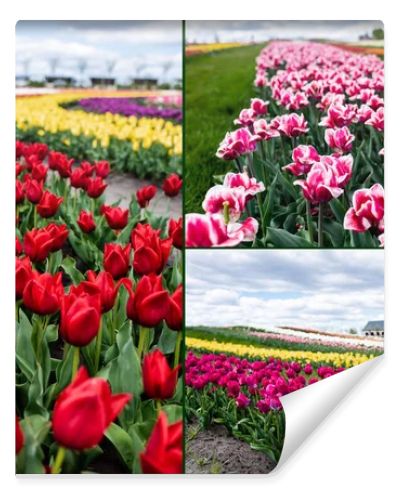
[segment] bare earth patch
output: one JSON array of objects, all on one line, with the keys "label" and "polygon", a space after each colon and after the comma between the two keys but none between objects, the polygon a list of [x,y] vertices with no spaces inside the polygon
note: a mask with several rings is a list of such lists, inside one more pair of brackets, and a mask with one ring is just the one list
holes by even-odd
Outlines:
[{"label": "bare earth patch", "polygon": [[[132,196],[137,190],[146,185],[152,184],[152,182],[148,180],[140,180],[129,174],[112,173],[107,179],[108,188],[105,192],[106,200],[107,203],[113,203],[121,199],[121,207],[128,207]],[[152,212],[158,215],[169,216],[176,219],[182,216],[182,199],[180,194],[176,197],[171,199],[165,196],[159,183],[156,183],[158,190],[155,199],[151,201],[150,206]]]},{"label": "bare earth patch", "polygon": [[265,474],[270,472],[275,468],[276,464],[263,453],[252,449],[248,444],[237,439],[229,435],[227,430],[222,426],[213,426],[206,430],[199,430],[198,426],[194,424],[188,426],[186,432],[186,451],[185,470],[186,474]]}]

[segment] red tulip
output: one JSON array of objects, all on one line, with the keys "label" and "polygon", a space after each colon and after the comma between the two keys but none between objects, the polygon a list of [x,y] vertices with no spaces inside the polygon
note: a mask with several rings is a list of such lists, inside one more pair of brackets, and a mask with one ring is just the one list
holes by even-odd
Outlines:
[{"label": "red tulip", "polygon": [[54,223],[49,223],[44,229],[51,235],[52,239],[51,251],[54,252],[62,248],[64,245],[69,233],[67,226],[63,224],[58,225]]},{"label": "red tulip", "polygon": [[16,159],[20,158],[24,153],[25,148],[25,144],[21,141],[16,140]]},{"label": "red tulip", "polygon": [[19,255],[23,253],[23,248],[20,240],[16,235],[16,255]]},{"label": "red tulip", "polygon": [[96,177],[94,178],[88,178],[87,181],[85,189],[89,197],[93,198],[97,198],[101,196],[105,189],[106,189],[107,185],[103,180],[101,177]]},{"label": "red tulip", "polygon": [[63,201],[63,197],[58,197],[49,191],[45,191],[42,196],[41,200],[37,206],[37,211],[41,217],[47,218],[51,217],[55,215],[59,207]]},{"label": "red tulip", "polygon": [[96,228],[96,224],[92,213],[87,211],[81,210],[81,211],[77,220],[77,222],[81,230],[85,233],[89,233],[95,230]]},{"label": "red tulip", "polygon": [[166,196],[173,197],[177,196],[179,193],[181,189],[183,182],[183,180],[176,174],[171,174],[165,179],[163,183],[162,188]]},{"label": "red tulip", "polygon": [[81,170],[85,173],[86,177],[91,177],[95,170],[95,166],[90,163],[91,162],[86,161],[82,161],[80,165]]},{"label": "red tulip", "polygon": [[23,151],[24,156],[28,157],[32,155],[35,155],[41,162],[47,156],[48,152],[48,147],[46,144],[40,143],[32,143],[30,144],[24,144]]},{"label": "red tulip", "polygon": [[107,312],[113,308],[118,291],[119,285],[115,285],[112,275],[106,271],[101,271],[96,275],[94,271],[90,270],[87,273],[88,282],[96,286],[100,293],[102,312]]},{"label": "red tulip", "polygon": [[15,262],[16,264],[16,274],[15,278],[16,282],[16,298],[19,299],[22,297],[25,286],[32,277],[34,273],[32,268],[32,264],[28,256],[21,258],[17,258]]},{"label": "red tulip", "polygon": [[169,298],[170,305],[168,313],[165,319],[167,324],[170,329],[178,331],[182,329],[183,309],[183,286],[179,285],[173,294]]},{"label": "red tulip", "polygon": [[138,203],[141,208],[143,208],[147,207],[151,199],[155,196],[157,191],[157,187],[154,185],[149,185],[139,189],[136,193],[136,198]]},{"label": "red tulip", "polygon": [[168,232],[169,236],[172,240],[172,243],[175,248],[181,249],[183,245],[183,219],[181,216],[176,222],[174,219],[170,219],[168,228]]},{"label": "red tulip", "polygon": [[16,182],[16,203],[19,204],[23,202],[25,198],[25,189],[24,185],[21,181],[17,179]]},{"label": "red tulip", "polygon": [[72,383],[63,390],[56,401],[52,418],[52,426],[55,440],[62,446],[72,449],[81,450],[94,447],[99,444],[103,437],[104,433],[112,422],[119,414],[132,397],[132,394],[124,393],[113,395],[106,380],[98,377],[89,378],[86,368],[81,367]]},{"label": "red tulip", "polygon": [[40,274],[34,273],[30,280],[25,285],[22,296],[24,305],[36,314],[44,315],[53,314],[59,310],[60,297],[63,293],[62,278],[62,273],[59,272],[54,275],[47,273]]},{"label": "red tulip", "polygon": [[70,177],[72,171],[71,168],[74,161],[73,159],[69,159],[68,156],[62,153],[54,151],[50,151],[48,157],[48,164],[50,169],[58,171],[61,177],[65,178]]},{"label": "red tulip", "polygon": [[40,262],[46,259],[52,250],[53,243],[53,239],[51,235],[48,231],[43,228],[33,228],[32,230],[25,233],[23,246],[25,254],[30,257],[33,262]]},{"label": "red tulip", "polygon": [[16,177],[18,177],[24,169],[24,167],[21,163],[17,162],[16,163]]},{"label": "red tulip", "polygon": [[86,172],[81,168],[78,167],[73,170],[70,176],[70,183],[72,187],[85,189],[87,185],[88,179]]},{"label": "red tulip", "polygon": [[130,262],[131,246],[132,245],[128,244],[124,247],[114,243],[106,243],[104,246],[104,269],[112,275],[114,279],[118,279],[126,275],[130,267]]},{"label": "red tulip", "polygon": [[33,179],[34,179],[40,182],[46,180],[48,169],[43,163],[37,163],[33,165],[31,173]]},{"label": "red tulip", "polygon": [[121,230],[126,226],[128,222],[129,210],[118,207],[105,206],[102,211],[105,217],[110,228],[116,230]]},{"label": "red tulip", "polygon": [[101,311],[100,294],[93,295],[83,292],[80,290],[72,289],[69,295],[65,295],[61,299],[60,333],[64,340],[72,345],[81,347],[89,344],[98,333],[100,325]]},{"label": "red tulip", "polygon": [[134,248],[134,256],[133,265],[135,272],[142,275],[144,274],[161,273],[167,262],[172,246],[172,241],[170,238],[164,239],[159,238],[160,230],[155,230],[148,224],[141,224],[139,223],[131,234],[132,247]]},{"label": "red tulip", "polygon": [[110,173],[111,169],[110,170],[110,165],[108,161],[99,161],[95,163],[95,167],[96,175],[102,178],[106,178]]},{"label": "red tulip", "polygon": [[18,417],[16,417],[16,454],[18,454],[20,452],[24,445],[25,440],[23,432],[20,425]]},{"label": "red tulip", "polygon": [[183,435],[183,426],[182,421],[169,425],[165,412],[160,412],[158,419],[154,427],[151,435],[147,443],[145,451],[140,454],[142,472],[146,474],[175,474],[182,473],[183,445],[182,437]]},{"label": "red tulip", "polygon": [[129,296],[127,304],[127,316],[132,320],[145,327],[154,327],[162,321],[167,315],[169,308],[169,299],[168,292],[163,289],[162,280],[162,276],[150,275],[145,275],[138,282],[134,292],[128,288]]},{"label": "red tulip", "polygon": [[143,364],[143,378],[144,390],[147,396],[152,399],[164,400],[172,398],[174,394],[177,382],[179,366],[173,369],[171,369],[164,354],[160,350],[156,349],[144,357]]},{"label": "red tulip", "polygon": [[43,194],[43,183],[29,177],[25,180],[25,193],[28,200],[32,203],[37,204],[40,200]]}]

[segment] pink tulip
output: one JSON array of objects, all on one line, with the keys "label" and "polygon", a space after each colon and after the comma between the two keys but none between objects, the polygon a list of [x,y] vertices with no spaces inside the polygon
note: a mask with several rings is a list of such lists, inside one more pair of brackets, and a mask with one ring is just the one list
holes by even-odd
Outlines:
[{"label": "pink tulip", "polygon": [[262,140],[268,140],[275,137],[279,137],[280,135],[279,131],[275,128],[272,128],[270,124],[269,126],[265,119],[259,119],[254,122],[253,127],[255,136]]},{"label": "pink tulip", "polygon": [[224,214],[224,207],[226,206],[229,213],[229,221],[235,221],[239,219],[245,207],[246,201],[246,195],[245,188],[242,186],[232,188],[220,185],[216,185],[209,189],[205,196],[202,207],[205,212],[213,214]]},{"label": "pink tulip", "polygon": [[323,157],[322,161],[327,162],[332,165],[333,170],[335,171],[337,184],[340,188],[344,188],[350,180],[352,173],[353,161],[353,157],[350,155],[343,156],[337,156],[339,157],[331,156]]},{"label": "pink tulip", "polygon": [[238,118],[234,120],[234,124],[238,124],[240,125],[247,126],[252,125],[255,119],[255,112],[251,109],[243,109],[240,113]]},{"label": "pink tulip", "polygon": [[380,247],[383,248],[384,246],[384,233],[383,233],[379,235],[378,238],[378,239],[380,243]]},{"label": "pink tulip", "polygon": [[231,160],[237,158],[242,155],[249,153],[255,150],[256,146],[257,136],[252,135],[247,128],[240,128],[232,132],[228,132],[223,140],[219,146],[216,156],[225,160]]},{"label": "pink tulip", "polygon": [[308,124],[303,115],[299,115],[293,112],[292,114],[280,116],[279,125],[278,130],[288,137],[296,137],[300,135],[304,134],[309,131]]},{"label": "pink tulip", "polygon": [[261,99],[257,98],[253,98],[252,100],[251,98],[251,108],[255,114],[256,116],[264,115],[268,113],[268,107],[269,101],[264,101]]},{"label": "pink tulip", "polygon": [[348,153],[352,148],[352,144],[355,138],[355,136],[351,134],[349,129],[346,127],[335,129],[327,129],[325,132],[325,140],[329,147],[337,153],[341,154]]},{"label": "pink tulip", "polygon": [[333,168],[321,162],[316,162],[311,168],[307,176],[306,180],[298,180],[293,183],[294,185],[298,185],[302,188],[304,197],[312,203],[316,204],[326,202],[338,197],[343,193],[343,189],[338,186],[337,177]]},{"label": "pink tulip", "polygon": [[327,116],[322,118],[320,125],[325,127],[332,128],[340,128],[351,124],[357,121],[357,111],[358,109],[356,105],[349,104],[347,105],[331,105],[328,109]]},{"label": "pink tulip", "polygon": [[360,189],[354,192],[352,202],[352,207],[346,213],[344,219],[344,229],[359,232],[364,232],[371,228],[376,228],[380,231],[383,231],[384,227],[384,188],[379,184],[375,184],[369,189]]},{"label": "pink tulip", "polygon": [[370,119],[372,115],[373,111],[369,106],[364,104],[358,109],[358,122],[363,123],[364,123]]},{"label": "pink tulip", "polygon": [[255,219],[250,217],[240,223],[225,225],[223,218],[219,215],[215,214],[197,214],[194,213],[186,215],[185,219],[186,225],[186,247],[229,247],[236,246],[242,242],[254,240],[258,229],[258,223]]},{"label": "pink tulip", "polygon": [[235,173],[231,172],[226,174],[224,179],[223,186],[231,188],[243,187],[245,191],[246,203],[251,199],[258,193],[265,191],[265,187],[262,181],[258,182],[254,176],[250,178],[247,172],[241,173]]},{"label": "pink tulip", "polygon": [[384,130],[384,107],[382,106],[376,111],[372,113],[370,118],[365,122],[366,125],[370,125],[374,127],[377,131],[383,132]]},{"label": "pink tulip", "polygon": [[284,170],[287,170],[293,174],[293,175],[298,176],[308,173],[311,167],[315,162],[319,161],[320,157],[316,149],[313,146],[301,145],[293,149],[292,155],[293,163],[292,163],[281,168]]}]

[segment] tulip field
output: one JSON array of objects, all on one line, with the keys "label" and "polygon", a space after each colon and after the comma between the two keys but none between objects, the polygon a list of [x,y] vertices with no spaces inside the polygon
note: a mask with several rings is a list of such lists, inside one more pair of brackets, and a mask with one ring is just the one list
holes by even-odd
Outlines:
[{"label": "tulip field", "polygon": [[[344,334],[311,333],[300,328],[292,329],[285,327],[264,331],[238,327],[232,328],[195,327],[186,329],[186,341],[187,351],[185,377],[186,381],[186,416],[189,422],[198,422],[201,428],[206,429],[215,424],[225,426],[234,437],[248,443],[252,449],[264,452],[277,464],[283,447],[285,432],[285,420],[280,397],[380,355],[383,351],[383,341],[369,341]],[[352,337],[353,344],[344,342],[348,337]]]},{"label": "tulip field", "polygon": [[80,93],[64,91],[60,93],[44,95],[22,96],[18,98],[16,107],[17,139],[26,142],[43,142],[53,150],[69,155],[78,161],[92,161],[108,160],[113,171],[129,172],[140,178],[162,179],[168,174],[181,172],[182,140],[182,129],[180,124],[182,117],[180,94],[168,95],[145,95],[137,98],[118,93],[114,94],[93,92]]},{"label": "tulip field", "polygon": [[[126,155],[144,155],[159,151],[151,161],[162,162],[168,156],[171,160],[178,155],[178,125],[159,117],[142,118],[69,111],[59,106],[66,98],[59,95],[18,99],[17,104],[18,137],[41,137],[39,142],[16,141],[16,467],[17,473],[182,473],[182,404],[183,384],[181,375],[182,311],[182,219],[174,220],[167,214],[157,217],[151,210],[156,188],[150,184],[133,193],[129,208],[122,208],[119,203],[105,204],[104,194],[109,173],[116,165],[118,147],[122,144]],[[183,183],[176,173],[164,176],[163,190],[166,197],[177,196]],[[129,132],[128,123],[139,124]]]},{"label": "tulip field", "polygon": [[376,55],[359,53],[322,43],[280,41],[271,43],[262,49],[256,61],[255,94],[247,107],[238,111],[234,130],[227,131],[216,152],[217,157],[227,162],[230,167],[228,174],[214,176],[214,185],[204,195],[202,206],[203,213],[189,213],[186,218],[186,246],[191,247],[223,247],[242,246],[282,248],[376,248],[384,246],[384,133],[384,62]]}]

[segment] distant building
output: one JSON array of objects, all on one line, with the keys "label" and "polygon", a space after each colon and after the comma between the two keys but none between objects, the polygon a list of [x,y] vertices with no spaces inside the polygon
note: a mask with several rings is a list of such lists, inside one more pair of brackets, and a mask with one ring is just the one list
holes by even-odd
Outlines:
[{"label": "distant building", "polygon": [[365,336],[373,336],[384,337],[384,321],[369,321],[362,330],[362,334]]},{"label": "distant building", "polygon": [[90,81],[92,86],[95,87],[114,86],[116,85],[116,79],[111,77],[90,77]]},{"label": "distant building", "polygon": [[45,81],[48,86],[53,87],[63,87],[68,86],[66,87],[74,86],[76,83],[76,79],[72,77],[66,76],[45,76]]},{"label": "distant building", "polygon": [[147,89],[156,87],[158,83],[158,80],[153,78],[133,78],[132,83],[135,87]]}]

